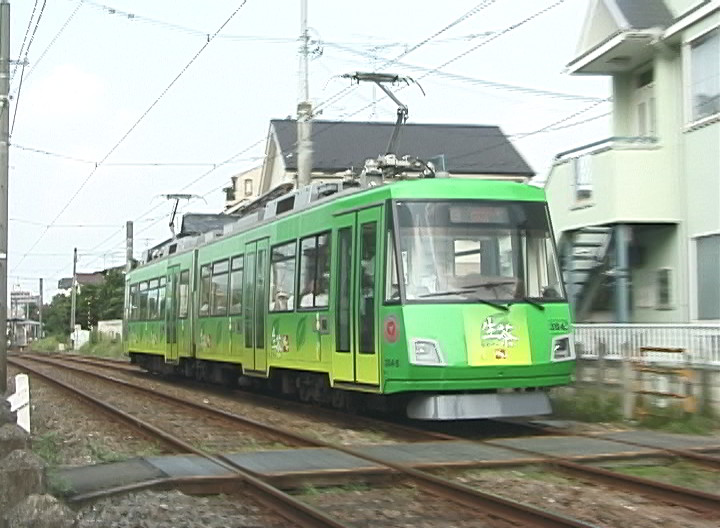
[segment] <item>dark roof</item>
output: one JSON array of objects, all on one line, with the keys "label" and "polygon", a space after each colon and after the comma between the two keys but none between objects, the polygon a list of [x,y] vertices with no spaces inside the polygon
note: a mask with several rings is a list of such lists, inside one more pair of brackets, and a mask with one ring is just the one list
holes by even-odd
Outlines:
[{"label": "dark roof", "polygon": [[197,235],[212,231],[222,231],[224,225],[231,223],[236,222],[238,218],[222,214],[210,214],[188,213],[183,216],[181,228],[178,238],[183,237]]},{"label": "dark roof", "polygon": [[[103,283],[105,279],[105,275],[104,272],[97,272],[93,273],[76,273],[77,285],[99,285]],[[72,277],[67,278],[63,278],[58,281],[58,289],[70,289],[72,286]]]},{"label": "dark roof", "polygon": [[671,24],[674,18],[672,13],[665,4],[663,0],[614,0],[617,6],[623,14],[632,28],[641,29],[646,29],[654,27],[666,28]]},{"label": "dark roof", "polygon": [[[449,173],[465,174],[499,174],[533,176],[532,170],[507,138],[497,126],[431,124],[413,124],[405,124],[401,130],[397,151],[398,156],[411,155],[427,160],[441,155],[445,155],[446,169]],[[363,168],[366,160],[384,154],[395,123],[362,122],[313,121],[312,135],[313,141],[313,170],[328,172],[338,172],[353,168]],[[271,126],[275,129],[288,171],[297,169],[296,149],[297,131],[295,119],[271,120]]]}]

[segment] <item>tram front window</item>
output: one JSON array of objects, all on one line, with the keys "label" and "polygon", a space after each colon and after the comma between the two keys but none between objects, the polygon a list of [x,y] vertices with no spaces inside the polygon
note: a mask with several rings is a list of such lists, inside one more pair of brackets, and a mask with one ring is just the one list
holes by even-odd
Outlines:
[{"label": "tram front window", "polygon": [[[398,277],[404,283],[405,301],[416,302],[470,302],[493,301],[508,302],[528,300],[542,301],[562,301],[565,297],[560,278],[549,222],[546,204],[541,202],[466,200],[447,201],[398,201],[394,203],[399,233],[394,238],[399,247]],[[388,299],[397,298],[397,286],[389,283],[386,288]],[[395,273],[388,273],[388,280],[396,283]],[[395,259],[391,254],[392,267]]]}]

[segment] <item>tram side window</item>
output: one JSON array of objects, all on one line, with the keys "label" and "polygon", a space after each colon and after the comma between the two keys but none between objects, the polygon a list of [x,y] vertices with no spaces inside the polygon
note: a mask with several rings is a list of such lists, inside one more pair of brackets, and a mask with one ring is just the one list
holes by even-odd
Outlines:
[{"label": "tram side window", "polygon": [[199,306],[200,304],[199,316],[206,316],[210,315],[211,291],[211,270],[210,265],[203,265],[200,270]]},{"label": "tram side window", "polygon": [[149,281],[148,290],[147,318],[147,319],[152,320],[157,319],[158,311],[158,290],[159,282],[157,278],[153,280]]},{"label": "tram side window", "polygon": [[128,310],[129,308],[128,317],[129,320],[135,320],[137,313],[136,295],[137,289],[137,285],[131,285],[129,289],[128,302],[129,303]]},{"label": "tram side window", "polygon": [[389,229],[387,233],[386,256],[387,267],[386,272],[386,278],[385,295],[386,301],[399,301],[400,297],[397,266],[394,243],[394,237],[391,229]]},{"label": "tram side window", "polygon": [[352,228],[343,228],[338,231],[337,251],[338,259],[337,272],[336,305],[337,309],[336,314],[336,350],[340,352],[350,352],[350,344],[351,282],[352,256]]},{"label": "tram side window", "polygon": [[242,298],[243,276],[243,256],[239,256],[232,259],[230,278],[230,314],[242,314]]},{"label": "tram side window", "polygon": [[185,270],[180,273],[179,292],[179,301],[178,318],[187,318],[189,310],[189,302],[190,274],[189,270]]},{"label": "tram side window", "polygon": [[139,288],[139,310],[138,319],[143,320],[148,319],[148,312],[147,308],[148,306],[148,282],[141,282]]},{"label": "tram side window", "polygon": [[301,240],[300,257],[300,271],[299,308],[328,308],[330,277],[330,238],[328,232]]},{"label": "tram side window", "polygon": [[375,354],[375,326],[374,322],[375,302],[375,273],[376,251],[376,222],[370,222],[362,225],[361,234],[360,264],[361,268],[361,292],[359,320],[360,332],[359,353]]},{"label": "tram side window", "polygon": [[159,281],[158,298],[158,317],[160,320],[164,320],[165,314],[166,292],[166,281],[165,277],[161,277]]},{"label": "tram side window", "polygon": [[228,303],[228,279],[229,263],[227,259],[213,264],[212,283],[212,302],[211,311],[212,315],[227,315]]},{"label": "tram side window", "polygon": [[296,253],[296,242],[295,241],[282,245],[273,247],[271,253],[270,296],[269,310],[273,312],[284,311],[292,311],[294,307],[295,275]]}]

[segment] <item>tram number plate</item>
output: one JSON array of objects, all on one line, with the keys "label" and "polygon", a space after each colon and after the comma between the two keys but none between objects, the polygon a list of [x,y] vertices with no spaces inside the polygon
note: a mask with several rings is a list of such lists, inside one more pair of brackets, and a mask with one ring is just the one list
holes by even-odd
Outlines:
[{"label": "tram number plate", "polygon": [[399,367],[399,359],[385,359],[384,362],[384,366],[387,368],[395,368]]},{"label": "tram number plate", "polygon": [[550,331],[553,332],[568,332],[569,328],[569,325],[567,321],[551,321],[550,324]]}]

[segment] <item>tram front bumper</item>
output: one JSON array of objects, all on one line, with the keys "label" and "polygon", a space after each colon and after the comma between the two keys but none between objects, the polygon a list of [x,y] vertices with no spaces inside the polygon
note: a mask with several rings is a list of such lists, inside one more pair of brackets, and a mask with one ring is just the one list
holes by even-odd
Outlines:
[{"label": "tram front bumper", "polygon": [[407,408],[408,418],[426,420],[450,420],[529,416],[547,414],[551,413],[551,407],[549,398],[546,392],[542,391],[526,392],[465,394],[426,394],[414,396],[409,402]]}]

